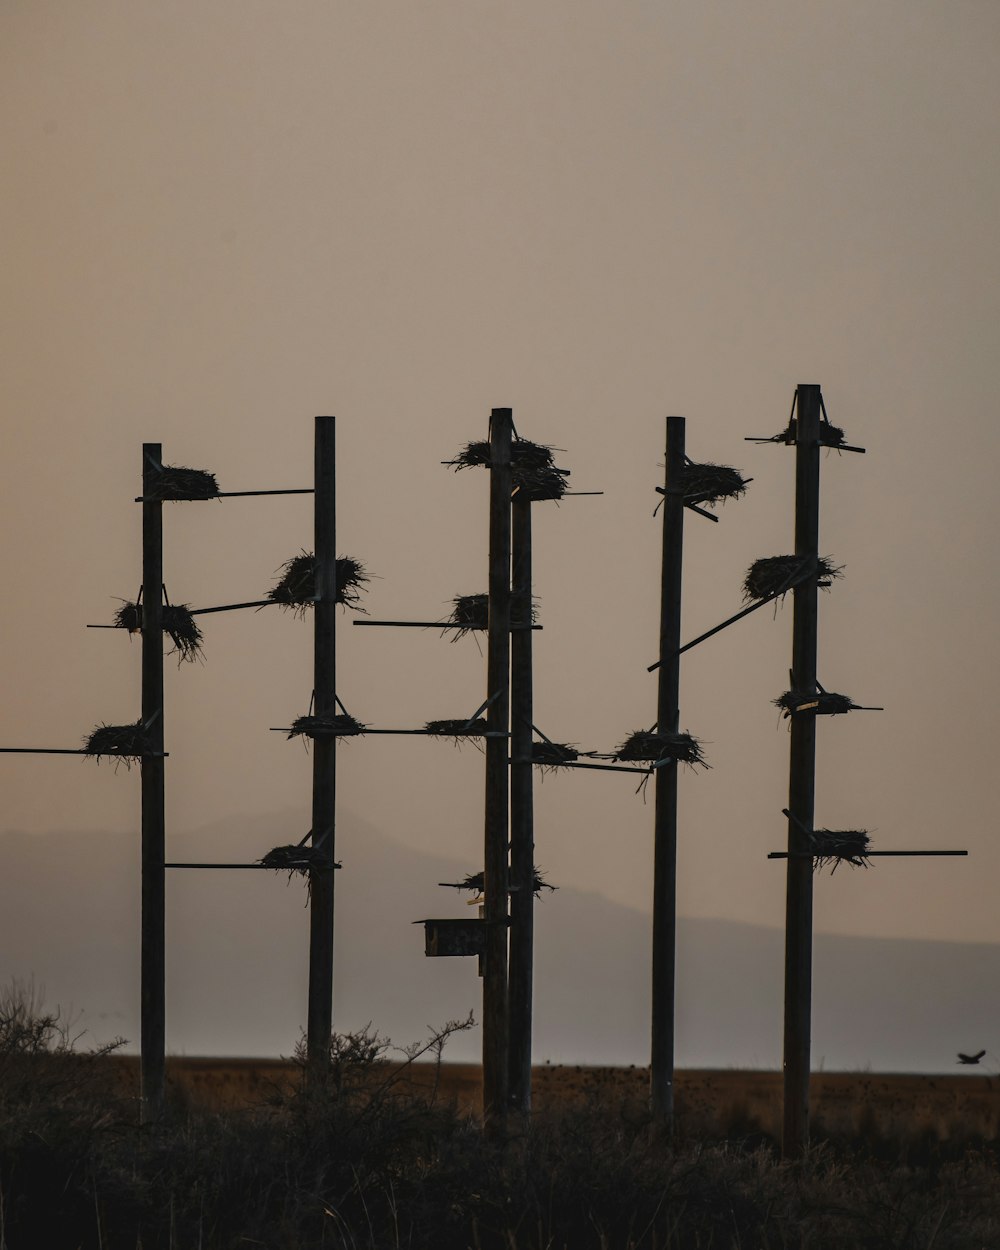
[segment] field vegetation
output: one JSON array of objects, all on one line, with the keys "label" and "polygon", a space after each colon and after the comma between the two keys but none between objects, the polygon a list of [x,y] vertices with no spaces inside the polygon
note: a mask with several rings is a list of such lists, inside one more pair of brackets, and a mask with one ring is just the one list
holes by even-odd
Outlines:
[{"label": "field vegetation", "polygon": [[427,1060],[439,1065],[448,1037],[471,1021],[452,1022],[400,1056],[372,1031],[333,1037],[327,1063],[317,1079],[276,1083],[256,1105],[215,1111],[177,1099],[154,1122],[141,1125],[136,1104],[106,1048],[88,1051],[59,1015],[44,1012],[21,990],[0,997],[0,1250],[314,1250],[591,1250],[972,1250],[1000,1246],[1000,1199],[995,1140],[942,1139],[929,1128],[914,1136],[882,1136],[872,1122],[851,1136],[818,1140],[802,1162],[781,1162],[772,1139],[745,1113],[735,1113],[726,1133],[659,1142],[639,1104],[597,1096],[538,1112],[529,1126],[514,1122],[504,1143],[485,1140],[477,1120],[427,1074]]}]

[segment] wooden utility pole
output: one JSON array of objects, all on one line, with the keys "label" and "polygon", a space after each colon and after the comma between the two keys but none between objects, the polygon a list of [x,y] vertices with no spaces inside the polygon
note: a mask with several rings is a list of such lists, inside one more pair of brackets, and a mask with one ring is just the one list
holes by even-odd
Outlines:
[{"label": "wooden utility pole", "polygon": [[512,615],[521,627],[511,634],[510,827],[510,909],[511,915],[509,980],[510,1080],[510,1106],[525,1116],[531,1110],[531,1071],[532,1049],[534,879],[532,725],[533,707],[532,632],[530,628],[532,603],[531,501],[525,489],[514,495],[512,506]]},{"label": "wooden utility pole", "polygon": [[155,497],[162,466],[161,443],[143,443],[141,667],[141,718],[149,737],[150,752],[141,759],[141,895],[140,1080],[142,1116],[146,1121],[155,1118],[162,1108],[164,1088],[165,1034],[165,823],[164,738],[162,502]]},{"label": "wooden utility pole", "polygon": [[[310,870],[310,943],[307,1034],[308,1072],[318,1077],[328,1064],[333,1015],[336,764],[336,736],[318,733],[313,740],[312,848],[323,856],[320,864]],[[335,480],[335,416],[318,416],[315,420],[314,541],[315,573],[313,712],[318,717],[333,717],[337,714],[336,647],[336,503]]]},{"label": "wooden utility pole", "polygon": [[[801,715],[791,717],[788,834],[783,1077],[784,1085],[783,1153],[788,1159],[800,1156],[809,1141],[813,871],[809,833],[813,829],[815,794],[816,716]],[[796,391],[795,432],[796,460],[795,555],[816,564],[819,555],[820,418],[821,406],[820,386],[800,383]],[[793,637],[792,688],[798,693],[816,692],[818,624],[817,576],[806,578],[793,589]]]},{"label": "wooden utility pole", "polygon": [[491,415],[490,432],[489,613],[488,617],[487,694],[490,700],[487,715],[484,853],[484,894],[485,950],[483,960],[483,1077],[484,1128],[490,1135],[501,1136],[505,1130],[508,1101],[508,986],[507,982],[508,868],[509,685],[510,673],[511,472],[512,409],[494,408]]},{"label": "wooden utility pole", "polygon": [[[674,1021],[675,999],[677,795],[679,763],[658,767],[655,777],[652,965],[651,1111],[659,1131],[668,1134],[673,1132]],[[684,508],[685,419],[667,416],[663,516],[657,716],[657,731],[662,734],[679,732],[680,639]]]}]

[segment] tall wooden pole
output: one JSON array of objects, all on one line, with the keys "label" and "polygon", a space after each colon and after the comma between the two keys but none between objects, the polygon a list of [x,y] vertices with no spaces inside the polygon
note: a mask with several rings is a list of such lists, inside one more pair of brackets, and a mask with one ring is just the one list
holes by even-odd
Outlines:
[{"label": "tall wooden pole", "polygon": [[[809,1139],[809,1086],[810,1076],[813,866],[806,832],[814,828],[816,716],[791,717],[785,964],[783,1154],[789,1158],[800,1156]],[[813,560],[818,560],[819,535],[820,431],[820,386],[802,383],[796,390],[796,443],[795,555]],[[798,693],[816,692],[818,592],[815,578],[810,578],[793,589],[792,688]]]},{"label": "tall wooden pole", "polygon": [[483,967],[483,1085],[484,1125],[488,1134],[499,1137],[505,1130],[508,1105],[508,1006],[507,961],[508,871],[508,793],[510,642],[511,465],[512,410],[504,408],[492,409],[490,428],[489,610],[488,621],[487,692],[491,700],[487,714],[486,758],[484,853],[484,914],[486,934]]},{"label": "tall wooden pole", "polygon": [[154,756],[144,756],[141,761],[141,965],[140,1074],[142,1117],[148,1120],[156,1117],[163,1105],[165,1053],[165,818],[163,682],[164,649],[162,624],[163,620],[162,502],[153,498],[162,464],[160,443],[143,443],[141,670],[141,712]]},{"label": "tall wooden pole", "polygon": [[[322,864],[310,870],[310,943],[307,1036],[307,1068],[315,1076],[325,1069],[329,1054],[333,1015],[336,762],[336,736],[320,735],[313,739],[312,847],[321,853]],[[315,574],[313,711],[319,718],[336,716],[336,504],[335,481],[335,416],[318,416],[315,420],[314,537]]]},{"label": "tall wooden pole", "polygon": [[[651,1111],[659,1131],[669,1134],[673,1131],[674,1025],[675,995],[677,794],[679,764],[658,768],[655,778],[652,968]],[[684,503],[682,478],[685,460],[685,420],[681,417],[666,418],[665,488],[663,511],[657,725],[659,733],[678,733]]]},{"label": "tall wooden pole", "polygon": [[[510,1107],[524,1115],[530,1113],[532,1048],[534,875],[532,730],[533,710],[532,630],[522,628],[511,635],[511,737],[510,820],[511,914],[509,982],[510,1078]],[[512,604],[514,619],[523,624],[530,624],[532,599],[531,501],[518,493],[512,502]]]}]

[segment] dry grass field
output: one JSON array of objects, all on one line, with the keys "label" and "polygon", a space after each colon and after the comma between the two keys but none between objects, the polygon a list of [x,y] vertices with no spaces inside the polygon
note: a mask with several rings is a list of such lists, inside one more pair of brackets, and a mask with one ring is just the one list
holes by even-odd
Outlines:
[{"label": "dry grass field", "polygon": [[[823,1135],[909,1139],[932,1132],[941,1141],[994,1140],[1000,1135],[1000,1079],[982,1075],[926,1075],[824,1072],[812,1074],[812,1117],[815,1130]],[[729,1070],[678,1070],[675,1091],[678,1126],[686,1137],[780,1136],[781,1076],[777,1071]],[[290,1092],[300,1078],[300,1069],[285,1060],[172,1058],[168,1060],[168,1077],[173,1096],[179,1102],[212,1110],[260,1105],[278,1091]],[[533,1102],[537,1111],[598,1104],[620,1113],[627,1120],[642,1119],[647,1095],[648,1069],[638,1068],[543,1065],[533,1069]],[[410,1064],[405,1080],[412,1086],[426,1088],[437,1082],[440,1096],[473,1116],[481,1111],[481,1077],[478,1065],[444,1062]],[[114,1057],[124,1081],[136,1086],[138,1061],[131,1057]]]}]

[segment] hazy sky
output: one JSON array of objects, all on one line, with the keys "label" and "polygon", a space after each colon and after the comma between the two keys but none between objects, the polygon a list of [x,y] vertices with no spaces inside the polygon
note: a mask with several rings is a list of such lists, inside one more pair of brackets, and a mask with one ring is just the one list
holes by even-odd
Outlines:
[{"label": "hazy sky", "polygon": [[[792,548],[793,452],[742,440],[783,428],[797,382],[820,382],[831,419],[869,454],[825,457],[821,546],[847,573],[821,601],[819,674],[824,686],[886,709],[821,724],[816,824],[871,829],[877,848],[968,847],[970,859],[889,861],[817,882],[816,927],[830,933],[1000,941],[994,894],[1000,863],[995,827],[998,423],[993,383],[998,341],[1000,10],[992,0],[760,3],[406,0],[196,0],[0,1],[4,398],[2,745],[74,746],[95,723],[138,716],[139,644],[93,629],[138,589],[140,443],[161,440],[166,461],[214,470],[224,490],[311,485],[313,415],[337,415],[339,546],[373,572],[367,606],[375,617],[437,619],[455,594],[486,590],[487,476],[439,464],[485,431],[490,407],[510,404],[521,435],[559,447],[575,487],[605,494],[536,506],[536,587],[544,631],[536,636],[536,720],[549,737],[605,750],[654,719],[660,525],[653,518],[667,413],[685,414],[690,456],[736,465],[755,481],[715,526],[689,516],[683,633],[690,637],[737,609],[748,564]],[[770,701],[787,688],[791,606],[762,611],[684,658],[681,725],[702,739],[711,771],[683,775],[678,892],[683,914],[781,925],[785,872],[765,855],[783,844],[789,738]],[[308,825],[309,756],[269,730],[308,709],[311,626],[271,610],[206,618],[205,665],[167,667],[168,829],[181,835],[236,815],[302,810],[300,835]],[[352,812],[397,841],[480,866],[482,759],[425,739],[373,737],[341,751],[338,889],[349,889]],[[575,772],[537,785],[536,857],[551,879],[643,908],[650,898],[652,809],[623,777]],[[311,544],[311,502],[296,497],[168,506],[165,580],[172,599],[199,606],[259,597],[282,562]],[[363,722],[393,728],[470,713],[482,699],[486,666],[474,640],[352,627],[348,613],[340,630],[341,698]],[[5,757],[1,828],[29,833],[136,829],[139,778],[69,757]]]}]

